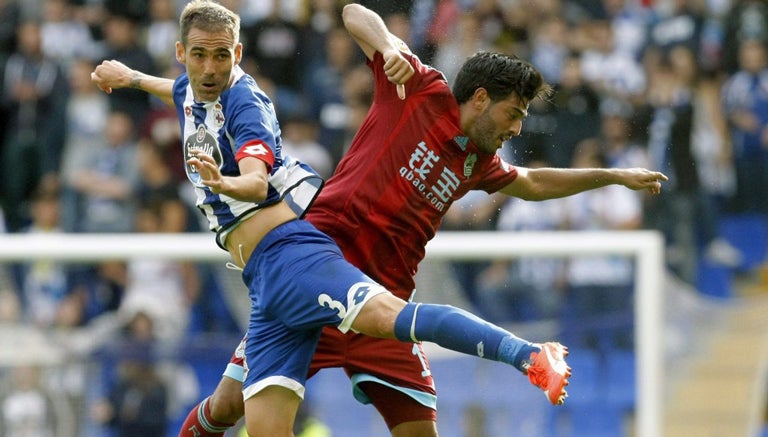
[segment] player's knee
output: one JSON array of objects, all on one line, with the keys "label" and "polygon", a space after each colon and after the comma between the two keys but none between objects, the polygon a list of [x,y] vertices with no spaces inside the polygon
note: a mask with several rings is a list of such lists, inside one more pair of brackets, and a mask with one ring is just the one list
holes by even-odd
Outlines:
[{"label": "player's knee", "polygon": [[365,305],[353,324],[353,329],[370,336],[382,338],[394,338],[394,331],[395,321],[399,313],[405,305],[405,301],[387,293],[376,296]]},{"label": "player's knee", "polygon": [[237,422],[244,414],[244,405],[241,390],[237,387],[230,387],[227,385],[220,385],[209,399],[209,405],[211,417],[218,422],[231,423]]}]

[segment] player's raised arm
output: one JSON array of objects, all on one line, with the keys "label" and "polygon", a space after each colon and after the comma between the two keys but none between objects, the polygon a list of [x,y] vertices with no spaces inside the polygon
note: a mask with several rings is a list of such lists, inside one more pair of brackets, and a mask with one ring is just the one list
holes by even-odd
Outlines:
[{"label": "player's raised arm", "polygon": [[384,60],[384,71],[389,80],[397,85],[398,97],[405,99],[405,89],[403,85],[414,73],[413,67],[401,54],[397,38],[391,35],[381,17],[374,12],[358,4],[352,3],[344,7],[342,16],[344,24],[347,30],[363,51],[368,59],[372,59],[376,51],[382,53]]},{"label": "player's raised arm", "polygon": [[552,168],[518,168],[518,178],[504,188],[501,192],[507,195],[516,197],[526,200],[544,200],[569,196],[574,194],[615,184],[624,186],[633,190],[647,189],[651,194],[659,194],[661,190],[661,183],[669,178],[662,173],[641,168],[596,168],[588,169]]},{"label": "player's raised arm", "polygon": [[140,89],[157,97],[170,106],[174,105],[172,96],[174,80],[149,75],[133,69],[118,61],[112,60],[107,60],[98,65],[91,74],[91,80],[102,90],[107,93],[111,93],[113,89],[128,88]]}]

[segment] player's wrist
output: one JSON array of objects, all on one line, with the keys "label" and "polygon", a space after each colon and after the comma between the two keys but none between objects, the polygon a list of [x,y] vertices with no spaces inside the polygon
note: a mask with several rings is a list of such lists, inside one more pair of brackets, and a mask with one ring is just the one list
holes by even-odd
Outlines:
[{"label": "player's wrist", "polygon": [[130,77],[128,85],[128,88],[130,88],[142,90],[142,79],[143,79],[142,75],[139,71],[135,70],[131,70],[129,78]]}]

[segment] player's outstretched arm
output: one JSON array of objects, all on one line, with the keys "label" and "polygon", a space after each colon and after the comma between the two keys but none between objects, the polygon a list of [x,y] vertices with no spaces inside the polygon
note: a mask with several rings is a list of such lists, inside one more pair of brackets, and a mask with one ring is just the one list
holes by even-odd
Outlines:
[{"label": "player's outstretched arm", "polygon": [[134,70],[122,63],[114,60],[107,60],[98,65],[95,70],[91,73],[91,80],[102,90],[107,93],[111,93],[113,89],[128,88],[132,88],[139,89],[154,95],[170,106],[174,105],[172,96],[174,80],[170,79],[157,77],[145,74],[137,70]]},{"label": "player's outstretched arm", "polygon": [[527,200],[544,200],[569,196],[581,192],[616,184],[621,185],[633,190],[647,190],[652,194],[659,194],[661,190],[661,183],[669,178],[662,173],[641,168],[590,168],[580,169],[558,168],[539,168],[533,169],[519,167],[517,179],[500,191],[507,195]]}]

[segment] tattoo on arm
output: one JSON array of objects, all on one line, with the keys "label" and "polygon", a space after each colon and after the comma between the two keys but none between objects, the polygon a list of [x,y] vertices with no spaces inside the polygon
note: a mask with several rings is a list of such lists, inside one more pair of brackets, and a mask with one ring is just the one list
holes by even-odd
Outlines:
[{"label": "tattoo on arm", "polygon": [[141,80],[140,75],[138,72],[134,72],[134,73],[129,84],[129,87],[132,88],[140,89],[141,84]]}]

